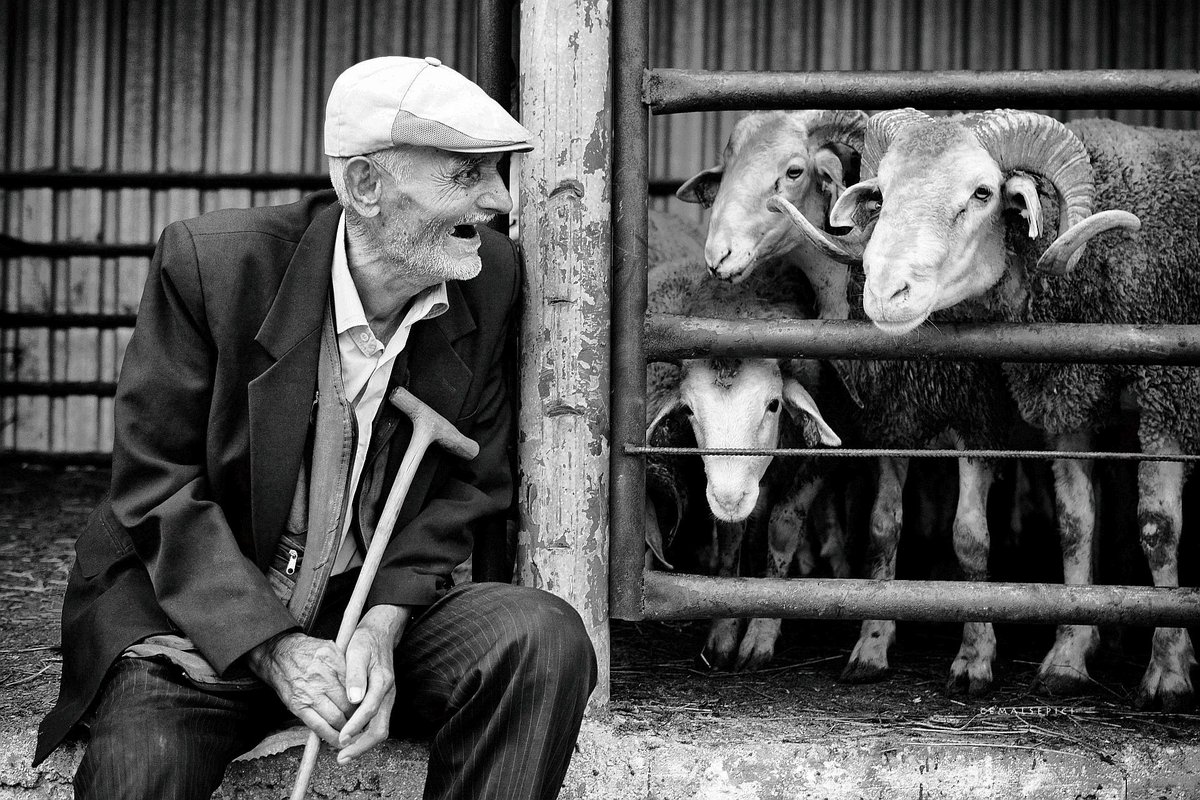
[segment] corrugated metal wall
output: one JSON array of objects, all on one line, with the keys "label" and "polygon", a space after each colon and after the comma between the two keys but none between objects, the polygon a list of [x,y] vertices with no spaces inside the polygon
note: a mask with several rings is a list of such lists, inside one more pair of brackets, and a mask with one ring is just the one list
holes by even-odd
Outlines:
[{"label": "corrugated metal wall", "polygon": [[[358,59],[384,54],[437,55],[470,76],[475,72],[475,0],[0,0],[0,151],[9,182],[0,185],[0,314],[104,314],[102,322],[87,328],[25,319],[0,330],[0,451],[105,452],[111,447],[111,402],[105,395],[115,378],[129,328],[120,326],[135,311],[147,261],[145,249],[167,222],[220,207],[284,201],[297,197],[299,189],[195,188],[120,188],[16,188],[14,174],[33,170],[135,173],[319,173],[323,99],[338,71]],[[799,70],[840,69],[1195,68],[1200,62],[1200,11],[1192,0],[1101,2],[1090,0],[704,0],[652,0],[651,65],[690,68]],[[681,179],[714,162],[738,114],[729,112],[656,118],[652,121],[652,178]],[[32,242],[90,243],[90,255],[39,254],[5,257],[6,237]],[[1193,112],[1117,113],[1128,121],[1194,128]],[[64,381],[102,384],[80,395]],[[18,395],[11,382],[41,385]]]},{"label": "corrugated metal wall", "polygon": [[[1200,68],[1200,4],[1192,0],[792,0],[784,3],[759,0],[653,0],[650,39],[650,66],[692,69],[763,70],[975,70],[1136,68],[1191,69]],[[651,178],[661,180],[683,179],[715,163],[740,112],[714,112],[654,117],[651,121]],[[1068,113],[1039,109],[1065,119],[1105,114],[1131,123],[1196,128],[1196,111],[1072,111]],[[700,215],[698,208],[672,200],[656,201],[656,205],[682,214]]]},{"label": "corrugated metal wall", "polygon": [[[324,99],[336,74],[358,59],[387,54],[437,55],[470,76],[475,72],[475,0],[56,0],[5,0],[0,16],[5,51],[0,60],[0,169],[14,173],[32,170],[194,173],[318,173],[323,167],[320,138]],[[54,383],[49,395],[14,395],[11,386],[0,399],[0,451],[105,452],[111,448],[111,400],[104,396],[65,394],[62,382],[114,382],[130,329],[110,326],[102,327],[24,327],[0,331],[1,382]],[[0,234],[29,242],[152,243],[166,223],[216,208],[288,201],[300,195],[300,190],[97,188],[83,189],[11,188],[0,185]],[[0,311],[119,314],[135,313],[148,262],[146,255],[68,257],[30,256],[0,259]]]}]

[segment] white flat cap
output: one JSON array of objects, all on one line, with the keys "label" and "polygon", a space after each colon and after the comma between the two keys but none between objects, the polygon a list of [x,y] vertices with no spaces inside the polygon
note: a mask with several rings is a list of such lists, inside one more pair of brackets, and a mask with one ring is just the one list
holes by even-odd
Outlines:
[{"label": "white flat cap", "polygon": [[482,153],[531,150],[531,133],[473,82],[432,56],[423,59],[393,56],[366,60],[349,67],[334,82],[327,104],[324,133],[324,148],[326,156],[356,156],[404,144],[433,147],[459,153]]}]

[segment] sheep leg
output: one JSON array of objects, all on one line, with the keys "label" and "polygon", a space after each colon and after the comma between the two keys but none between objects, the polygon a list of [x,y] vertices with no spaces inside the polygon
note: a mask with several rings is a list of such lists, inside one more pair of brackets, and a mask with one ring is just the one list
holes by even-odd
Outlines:
[{"label": "sheep leg", "polygon": [[[878,488],[870,519],[869,576],[877,580],[891,580],[895,577],[896,554],[903,520],[902,495],[908,468],[908,458],[881,458],[878,463],[879,471]],[[889,670],[888,651],[895,638],[895,622],[891,620],[865,620],[862,626],[859,638],[841,675],[841,680],[857,683],[882,679]]]},{"label": "sheep leg", "polygon": [[[737,647],[741,624],[738,618],[717,618],[712,620],[708,636],[699,658],[709,669],[724,669],[729,667]],[[742,543],[747,522],[727,522],[715,519],[714,524],[717,546],[717,566],[716,573],[718,577],[733,577],[739,574]]]},{"label": "sheep leg", "polygon": [[[783,498],[772,506],[768,524],[768,554],[767,576],[773,578],[787,578],[800,541],[805,533],[806,520],[815,498],[822,488],[823,482],[819,477],[797,481]],[[777,618],[755,618],[750,621],[741,643],[735,670],[757,670],[772,659],[782,622]]]},{"label": "sheep leg", "polygon": [[[972,581],[988,581],[988,558],[990,550],[990,536],[986,516],[987,498],[994,476],[993,467],[980,461],[962,458],[958,460],[959,484],[958,501],[953,526],[954,549],[965,579]],[[971,696],[977,696],[986,692],[992,685],[992,666],[996,653],[996,640],[991,622],[969,622],[964,624],[961,647],[952,664],[946,691],[951,694],[966,692]]]},{"label": "sheep leg", "polygon": [[[1093,582],[1095,503],[1092,478],[1092,462],[1088,460],[1058,460],[1053,463],[1054,483],[1065,583],[1069,585],[1087,585]],[[1033,688],[1057,695],[1079,694],[1091,690],[1092,680],[1087,669],[1087,661],[1099,643],[1099,632],[1094,625],[1058,625],[1054,645],[1039,667]],[[1058,436],[1051,446],[1057,450],[1085,451],[1091,447],[1090,435],[1082,433]]]},{"label": "sheep leg", "polygon": [[[838,493],[831,487],[826,485],[816,498],[810,529],[815,533],[820,543],[819,555],[829,564],[832,576],[836,578],[848,578],[852,574],[847,549],[847,540],[845,528],[838,512]],[[806,576],[812,572],[801,571],[801,575]]]},{"label": "sheep leg", "polygon": [[[1185,477],[1183,464],[1175,462],[1142,462],[1138,469],[1139,495],[1138,521],[1142,548],[1150,567],[1155,587],[1178,587],[1178,551],[1182,519],[1182,489]],[[1154,631],[1151,660],[1134,700],[1135,707],[1146,710],[1159,700],[1164,712],[1183,712],[1190,709],[1195,699],[1189,671],[1197,665],[1192,644],[1187,628],[1158,628]]]}]

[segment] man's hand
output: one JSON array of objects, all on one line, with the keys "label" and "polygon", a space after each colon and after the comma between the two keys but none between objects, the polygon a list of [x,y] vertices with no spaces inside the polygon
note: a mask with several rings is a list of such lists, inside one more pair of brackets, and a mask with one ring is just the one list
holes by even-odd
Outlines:
[{"label": "man's hand", "polygon": [[289,710],[331,746],[339,747],[339,735],[355,708],[346,693],[346,664],[334,642],[293,632],[279,635],[253,648],[249,654],[249,667],[275,691]]},{"label": "man's hand", "polygon": [[345,763],[367,751],[387,737],[390,717],[396,694],[393,661],[393,653],[410,615],[409,608],[381,605],[370,608],[360,622],[347,648],[346,659],[346,693],[350,702],[358,706],[349,720],[341,729],[338,746],[342,748],[338,756],[339,763]]}]

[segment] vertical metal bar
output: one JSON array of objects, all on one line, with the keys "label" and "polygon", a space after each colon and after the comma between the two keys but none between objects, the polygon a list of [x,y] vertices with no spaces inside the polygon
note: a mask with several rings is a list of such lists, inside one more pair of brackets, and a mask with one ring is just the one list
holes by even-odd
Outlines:
[{"label": "vertical metal bar", "polygon": [[648,110],[642,99],[642,77],[647,65],[648,39],[647,5],[641,0],[618,0],[615,6],[613,192],[614,245],[613,268],[613,295],[612,426],[610,516],[610,614],[619,619],[642,619],[643,594],[645,471],[643,459],[625,454],[623,444],[644,441],[646,388],[643,334],[647,290],[646,273],[647,243]]},{"label": "vertical metal bar", "polygon": [[[476,82],[493,99],[506,109],[512,110],[512,86],[514,70],[511,54],[512,44],[512,0],[478,0],[477,13],[477,27],[478,37],[476,57]],[[506,234],[509,229],[508,215],[501,215],[492,220],[492,227]],[[510,158],[504,158],[501,164],[501,176],[506,186],[510,185]]]}]

